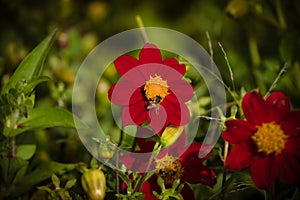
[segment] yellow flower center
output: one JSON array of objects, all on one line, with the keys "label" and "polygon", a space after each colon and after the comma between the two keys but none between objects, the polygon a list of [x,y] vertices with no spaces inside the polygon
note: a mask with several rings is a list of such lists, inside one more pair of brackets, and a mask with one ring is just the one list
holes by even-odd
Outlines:
[{"label": "yellow flower center", "polygon": [[[168,92],[168,88],[167,81],[162,79],[160,76],[156,75],[154,77],[150,76],[150,78],[146,83],[144,87],[145,95],[148,100],[152,102],[152,101],[156,101],[153,103],[159,103],[169,94]],[[157,101],[159,102],[156,102]]]},{"label": "yellow flower center", "polygon": [[252,140],[253,140],[257,147],[258,152],[262,152],[268,155],[274,153],[278,154],[284,149],[286,140],[287,140],[288,136],[284,134],[283,130],[281,129],[280,125],[276,124],[272,123],[264,123],[260,126],[258,126],[258,129],[256,133],[252,136]]},{"label": "yellow flower center", "polygon": [[167,185],[169,184],[173,184],[173,183],[176,179],[180,179],[182,176],[184,171],[182,165],[178,159],[174,157],[167,154],[167,155],[160,159],[156,159],[156,170],[157,168],[156,174],[162,177],[162,178]]}]

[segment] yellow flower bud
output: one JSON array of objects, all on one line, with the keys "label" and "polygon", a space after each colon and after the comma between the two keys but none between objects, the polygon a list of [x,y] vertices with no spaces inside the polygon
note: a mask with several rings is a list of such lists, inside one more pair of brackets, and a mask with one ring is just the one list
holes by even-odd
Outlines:
[{"label": "yellow flower bud", "polygon": [[183,126],[169,126],[165,128],[164,132],[163,132],[161,137],[160,140],[162,147],[167,147],[173,144],[178,139],[182,132],[183,132],[184,128]]},{"label": "yellow flower bud", "polygon": [[90,169],[83,174],[81,178],[81,183],[84,190],[91,200],[103,200],[105,196],[106,186],[106,178],[104,174],[101,170],[97,169]]},{"label": "yellow flower bud", "polygon": [[226,14],[230,17],[234,18],[235,19],[239,18],[247,14],[248,10],[248,2],[247,4],[246,0],[231,0],[227,5],[225,9]]}]

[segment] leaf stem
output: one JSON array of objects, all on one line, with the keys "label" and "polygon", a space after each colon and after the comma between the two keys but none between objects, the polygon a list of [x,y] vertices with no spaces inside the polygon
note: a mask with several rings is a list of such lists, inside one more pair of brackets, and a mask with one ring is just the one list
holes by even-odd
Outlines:
[{"label": "leaf stem", "polygon": [[10,158],[15,157],[16,155],[15,139],[15,138],[16,137],[9,137],[8,140],[8,146],[10,151],[9,151],[7,156]]},{"label": "leaf stem", "polygon": [[281,29],[285,29],[287,25],[286,24],[284,16],[282,9],[281,3],[280,0],[276,0],[275,3],[276,9],[276,13],[278,18],[278,22]]}]

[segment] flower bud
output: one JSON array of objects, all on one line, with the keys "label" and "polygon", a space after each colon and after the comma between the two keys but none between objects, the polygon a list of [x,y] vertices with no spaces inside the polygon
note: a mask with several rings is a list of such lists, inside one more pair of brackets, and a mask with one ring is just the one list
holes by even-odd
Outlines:
[{"label": "flower bud", "polygon": [[246,0],[231,0],[227,5],[225,9],[226,14],[230,17],[236,19],[241,17],[245,15],[248,11],[248,2],[247,4]]},{"label": "flower bud", "polygon": [[171,145],[176,142],[176,141],[179,137],[183,131],[184,129],[184,127],[182,126],[169,126],[165,128],[164,132],[163,132],[161,137],[160,140],[162,147],[167,147]]},{"label": "flower bud", "polygon": [[91,200],[103,200],[105,196],[106,186],[106,178],[104,174],[101,170],[97,169],[90,169],[83,174],[81,178],[81,183],[84,190]]},{"label": "flower bud", "polygon": [[98,151],[98,155],[102,158],[104,159],[108,159],[112,158],[114,154],[114,150],[113,145],[108,139],[106,142],[102,141],[103,142],[100,142]]}]

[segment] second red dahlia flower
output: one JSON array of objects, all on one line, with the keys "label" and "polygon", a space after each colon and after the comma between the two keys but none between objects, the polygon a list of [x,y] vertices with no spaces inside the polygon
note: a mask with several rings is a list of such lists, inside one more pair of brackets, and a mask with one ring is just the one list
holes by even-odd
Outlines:
[{"label": "second red dahlia flower", "polygon": [[240,170],[251,166],[251,176],[256,186],[261,189],[267,189],[273,186],[277,177],[285,183],[294,184],[300,180],[300,153],[299,149],[300,145],[300,111],[290,111],[290,105],[289,100],[282,92],[273,92],[265,101],[259,93],[255,92],[251,92],[246,94],[242,102],[242,106],[246,120],[236,119],[238,120],[230,120],[226,122],[227,130],[223,132],[223,138],[230,143],[234,145],[227,157],[225,164],[229,169],[236,170]]}]

